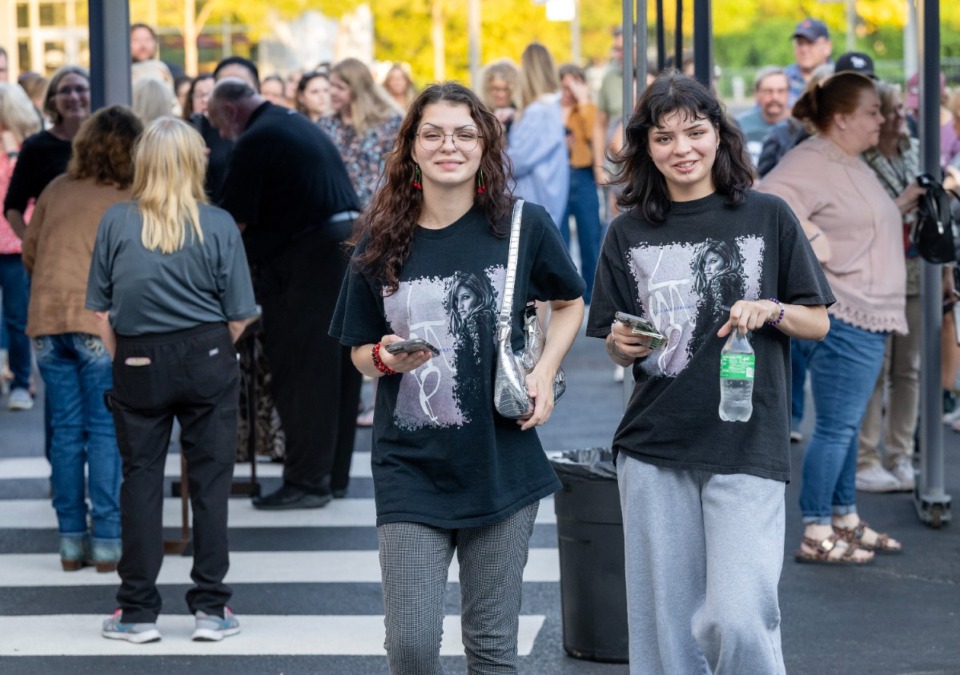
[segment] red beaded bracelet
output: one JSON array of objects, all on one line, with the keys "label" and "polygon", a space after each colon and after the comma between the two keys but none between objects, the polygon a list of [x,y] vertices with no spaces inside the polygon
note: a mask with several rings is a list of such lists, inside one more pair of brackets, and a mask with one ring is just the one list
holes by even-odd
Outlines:
[{"label": "red beaded bracelet", "polygon": [[784,317],[785,309],[782,303],[778,299],[774,298],[768,298],[768,301],[775,303],[779,308],[780,310],[778,318],[774,321],[767,321],[768,324],[772,326],[776,326],[780,324]]},{"label": "red beaded bracelet", "polygon": [[393,370],[383,363],[379,353],[381,347],[381,343],[377,343],[372,348],[372,358],[374,366],[377,370],[385,375],[396,375],[397,371]]}]

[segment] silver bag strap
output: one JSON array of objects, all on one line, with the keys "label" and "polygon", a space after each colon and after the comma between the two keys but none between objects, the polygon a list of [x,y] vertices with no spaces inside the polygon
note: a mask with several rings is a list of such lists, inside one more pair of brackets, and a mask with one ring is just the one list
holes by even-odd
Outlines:
[{"label": "silver bag strap", "polygon": [[498,322],[501,328],[505,325],[512,326],[511,319],[519,249],[522,208],[525,200],[519,199],[515,203],[513,211],[508,256],[508,265],[504,288],[504,294],[500,310]]}]

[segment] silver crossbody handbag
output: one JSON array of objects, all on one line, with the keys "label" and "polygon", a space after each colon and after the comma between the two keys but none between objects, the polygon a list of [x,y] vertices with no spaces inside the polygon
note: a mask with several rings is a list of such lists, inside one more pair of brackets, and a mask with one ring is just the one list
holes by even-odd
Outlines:
[{"label": "silver crossbody handbag", "polygon": [[[494,402],[496,410],[501,416],[511,419],[523,419],[529,417],[534,409],[534,402],[527,393],[525,378],[534,368],[541,357],[546,338],[538,319],[534,302],[527,304],[524,309],[524,328],[525,344],[521,350],[514,352],[511,344],[513,300],[517,269],[523,200],[517,200],[513,211],[507,270],[502,303],[498,319],[497,365],[494,386]],[[559,368],[554,381],[554,399],[558,401],[567,387],[563,370]]]}]

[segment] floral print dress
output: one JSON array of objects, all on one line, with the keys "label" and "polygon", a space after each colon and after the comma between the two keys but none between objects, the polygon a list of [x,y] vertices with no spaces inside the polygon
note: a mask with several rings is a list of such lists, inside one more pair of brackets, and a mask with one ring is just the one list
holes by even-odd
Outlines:
[{"label": "floral print dress", "polygon": [[379,185],[384,165],[384,155],[393,148],[402,120],[401,115],[395,114],[383,123],[368,129],[362,136],[358,135],[354,127],[343,122],[338,116],[324,117],[317,122],[321,129],[328,134],[339,151],[344,162],[352,184],[364,209],[368,206]]}]

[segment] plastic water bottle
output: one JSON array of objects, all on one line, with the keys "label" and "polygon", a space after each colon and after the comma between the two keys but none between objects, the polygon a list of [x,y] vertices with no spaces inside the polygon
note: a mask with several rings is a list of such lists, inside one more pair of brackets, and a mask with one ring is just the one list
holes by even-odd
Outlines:
[{"label": "plastic water bottle", "polygon": [[741,334],[734,328],[721,352],[720,365],[720,399],[719,414],[721,420],[733,422],[740,421],[746,422],[750,419],[753,411],[752,400],[755,364],[755,354],[747,336]]}]

